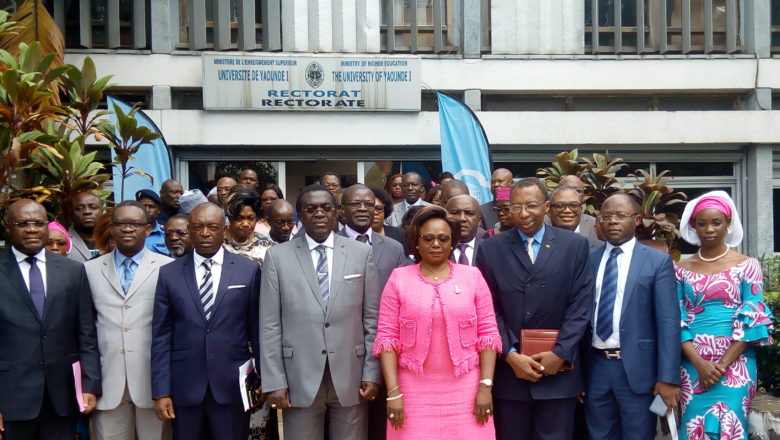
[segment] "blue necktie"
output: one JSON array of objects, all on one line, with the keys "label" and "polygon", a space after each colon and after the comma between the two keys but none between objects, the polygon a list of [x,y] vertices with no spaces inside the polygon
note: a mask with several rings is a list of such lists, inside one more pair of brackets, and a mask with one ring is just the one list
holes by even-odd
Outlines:
[{"label": "blue necktie", "polygon": [[329,295],[329,278],[326,248],[324,245],[320,245],[315,248],[319,254],[318,262],[316,270],[322,298],[325,307],[327,310]]},{"label": "blue necktie", "polygon": [[129,290],[134,276],[135,268],[136,263],[130,258],[128,258],[123,261],[122,265],[123,269],[121,278],[120,283],[124,293],[126,294]]},{"label": "blue necktie", "polygon": [[618,271],[617,262],[617,256],[623,252],[618,246],[612,249],[606,263],[602,280],[598,311],[597,312],[597,323],[596,334],[602,341],[606,341],[613,333],[613,314],[615,303],[617,288]]},{"label": "blue necktie", "polygon": [[41,272],[36,263],[37,259],[36,257],[29,257],[24,260],[30,264],[29,277],[29,292],[34,305],[39,316],[42,318],[44,308],[45,296],[45,292],[43,280]]}]

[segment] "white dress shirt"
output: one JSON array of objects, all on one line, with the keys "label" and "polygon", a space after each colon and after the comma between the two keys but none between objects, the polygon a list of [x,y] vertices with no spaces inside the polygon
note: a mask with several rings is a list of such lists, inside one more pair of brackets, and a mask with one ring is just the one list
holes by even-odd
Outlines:
[{"label": "white dress shirt", "polygon": [[[616,257],[617,267],[618,272],[617,279],[616,294],[613,313],[613,333],[606,341],[602,341],[594,330],[592,341],[592,346],[599,349],[620,348],[620,335],[619,331],[622,312],[622,306],[627,277],[634,248],[637,240],[633,238],[619,246],[623,252]],[[598,310],[604,273],[606,264],[612,250],[616,247],[607,242],[606,247],[602,256],[597,274],[595,288],[595,298],[596,302],[592,327],[593,329],[597,329]]]},{"label": "white dress shirt", "polygon": [[459,248],[460,244],[466,244],[468,246],[465,251],[467,258],[469,262],[469,265],[473,265],[474,252],[474,248],[476,240],[476,236],[470,241],[465,243],[459,243],[454,249],[453,257],[455,262],[458,262],[460,257],[461,252]]},{"label": "white dress shirt", "polygon": [[[29,256],[20,252],[14,247],[12,245],[12,250],[24,280],[24,281],[29,293],[30,286],[29,273],[31,266],[25,259],[29,257]],[[45,248],[35,255],[33,256],[37,259],[36,264],[40,271],[43,280],[44,290],[44,298],[47,293],[47,276],[46,263]]]},{"label": "white dress shirt", "polygon": [[[224,249],[222,245],[214,256],[210,257],[213,261],[211,268],[211,275],[213,282],[213,292],[216,305],[216,301],[224,259]],[[206,271],[206,270],[202,263],[208,258],[200,255],[196,252],[193,253],[197,286],[199,289]]]},{"label": "white dress shirt", "polygon": [[[357,237],[361,234],[351,228],[347,225],[346,226],[345,224],[344,229],[346,232],[348,237],[354,240],[357,240]],[[373,232],[371,227],[369,227],[365,234],[368,238],[367,244],[371,245],[373,241]]]},{"label": "white dress shirt", "polygon": [[316,272],[319,259],[319,252],[315,249],[322,244],[326,247],[329,289],[331,284],[332,278],[333,257],[334,241],[334,234],[332,231],[323,243],[319,243],[314,240],[307,234],[304,234],[309,247],[316,278],[318,278]]},{"label": "white dress shirt", "polygon": [[408,211],[412,206],[416,206],[423,205],[424,200],[420,197],[413,204],[409,204],[405,199],[403,202],[405,207],[405,211]]}]

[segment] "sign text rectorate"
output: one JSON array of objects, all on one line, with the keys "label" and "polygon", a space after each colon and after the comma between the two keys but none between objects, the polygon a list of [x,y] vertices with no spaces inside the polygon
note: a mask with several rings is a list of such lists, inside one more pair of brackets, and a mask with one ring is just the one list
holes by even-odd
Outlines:
[{"label": "sign text rectorate", "polygon": [[284,54],[233,54],[212,52],[203,54],[203,107],[208,110],[270,110],[339,111],[420,111],[420,58],[412,56],[372,56],[326,55],[292,56]]}]

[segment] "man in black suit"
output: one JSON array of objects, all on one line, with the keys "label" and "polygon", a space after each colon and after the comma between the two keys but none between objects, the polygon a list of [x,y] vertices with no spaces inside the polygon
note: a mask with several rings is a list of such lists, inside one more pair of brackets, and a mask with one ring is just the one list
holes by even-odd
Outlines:
[{"label": "man in black suit", "polygon": [[[371,226],[375,213],[375,196],[369,187],[361,184],[355,184],[343,190],[342,197],[343,213],[346,223],[344,229],[336,234],[363,242],[372,247],[380,292],[382,291],[391,273],[397,267],[404,266],[412,262],[404,255],[403,246],[396,241],[373,232]],[[376,400],[369,401],[368,428],[369,434],[368,438],[380,440],[385,438],[386,432],[386,393],[381,386]]]},{"label": "man in black suit", "polygon": [[16,202],[9,207],[7,227],[12,247],[0,255],[0,438],[6,440],[29,439],[52,440],[73,440],[79,410],[75,396],[72,363],[81,363],[82,396],[86,414],[95,409],[97,396],[101,395],[101,375],[95,325],[95,316],[89,284],[82,264],[44,250],[48,237],[46,212],[43,206],[31,200],[24,199]]},{"label": "man in black suit", "polygon": [[249,413],[244,411],[239,384],[239,367],[253,356],[258,366],[260,266],[251,260],[224,250],[224,214],[216,204],[204,203],[193,209],[189,215],[188,231],[195,251],[160,268],[156,291],[152,325],[151,367],[152,371],[152,394],[158,419],[172,421],[174,440],[247,440],[249,428]]},{"label": "man in black suit", "polygon": [[483,240],[480,236],[485,233],[477,234],[480,230],[479,225],[481,218],[478,201],[469,195],[459,195],[449,199],[445,207],[451,220],[461,225],[461,234],[460,243],[458,243],[453,251],[453,258],[456,263],[473,266],[477,249]]},{"label": "man in black suit", "polygon": [[[593,277],[589,262],[589,247],[586,238],[572,232],[544,224],[544,219],[550,205],[545,185],[537,178],[523,178],[515,184],[511,193],[511,214],[517,229],[507,231],[483,242],[477,252],[476,262],[493,294],[497,321],[503,342],[503,362],[497,362],[495,373],[494,404],[497,439],[571,440],[576,398],[583,390],[579,344],[589,325],[593,301]],[[519,335],[521,329],[559,329],[557,340],[552,350],[530,355],[520,354]],[[574,370],[561,370],[565,363],[573,366]]]}]

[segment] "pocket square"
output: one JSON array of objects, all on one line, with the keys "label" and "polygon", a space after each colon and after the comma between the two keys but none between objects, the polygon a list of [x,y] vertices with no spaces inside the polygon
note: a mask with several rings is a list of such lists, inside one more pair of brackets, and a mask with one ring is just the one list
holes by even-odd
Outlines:
[{"label": "pocket square", "polygon": [[228,286],[227,290],[228,289],[230,289],[243,288],[247,286],[245,285],[241,284],[243,285],[234,285]]},{"label": "pocket square", "polygon": [[362,274],[353,274],[349,275],[345,275],[344,278],[345,280],[349,280],[357,278],[362,277]]}]

